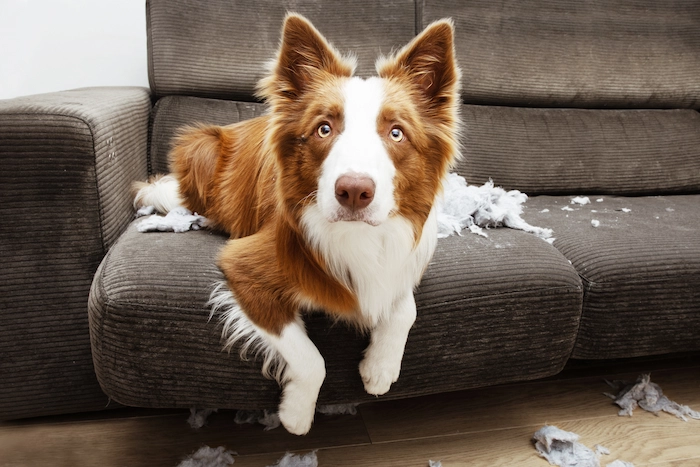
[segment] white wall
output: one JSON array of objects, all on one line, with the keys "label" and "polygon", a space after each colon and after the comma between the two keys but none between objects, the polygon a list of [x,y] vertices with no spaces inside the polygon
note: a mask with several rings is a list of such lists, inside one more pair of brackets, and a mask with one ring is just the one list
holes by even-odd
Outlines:
[{"label": "white wall", "polygon": [[145,0],[0,0],[0,99],[32,94],[92,86],[120,86],[125,85],[148,86],[145,5]]}]

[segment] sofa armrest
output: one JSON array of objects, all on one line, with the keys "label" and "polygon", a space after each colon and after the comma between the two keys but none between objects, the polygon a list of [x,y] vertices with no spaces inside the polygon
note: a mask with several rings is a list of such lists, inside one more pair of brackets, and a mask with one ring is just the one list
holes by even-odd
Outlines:
[{"label": "sofa armrest", "polygon": [[0,101],[0,185],[4,187],[0,196],[4,208],[20,215],[39,210],[53,211],[53,216],[58,216],[63,208],[69,217],[88,209],[99,216],[92,220],[98,222],[104,251],[110,247],[132,218],[132,211],[129,186],[134,179],[144,179],[147,175],[147,151],[148,129],[151,106],[150,93],[146,88],[123,87],[102,87],[36,95]]},{"label": "sofa armrest", "polygon": [[148,89],[119,87],[83,89],[24,97],[0,101],[0,217],[0,257],[4,261],[0,273],[0,346],[3,356],[0,360],[0,419],[7,419],[103,408],[107,401],[95,378],[90,349],[87,315],[87,302],[92,276],[106,252],[133,218],[130,182],[147,177],[147,146],[151,99]]}]

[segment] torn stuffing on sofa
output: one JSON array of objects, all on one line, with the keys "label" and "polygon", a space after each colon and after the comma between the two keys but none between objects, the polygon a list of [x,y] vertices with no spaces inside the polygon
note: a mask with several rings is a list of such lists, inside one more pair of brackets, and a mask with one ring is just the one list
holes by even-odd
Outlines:
[{"label": "torn stuffing on sofa", "polygon": [[140,232],[152,232],[156,231],[165,232],[174,232],[179,233],[191,230],[198,230],[206,226],[206,218],[190,211],[183,207],[177,207],[164,216],[153,214],[155,210],[152,206],[147,206],[138,210],[137,217],[148,216],[137,224],[137,230]]},{"label": "torn stuffing on sofa", "polygon": [[547,239],[551,237],[553,230],[533,226],[524,221],[521,217],[523,204],[528,199],[527,195],[517,190],[506,191],[502,188],[495,186],[492,180],[480,186],[468,185],[464,178],[454,173],[449,173],[443,184],[444,190],[442,198],[438,200],[438,238],[448,237],[456,232],[459,236],[462,229],[467,228],[473,233],[484,236],[488,236],[482,228],[499,227],[503,226],[532,233],[540,238]]},{"label": "torn stuffing on sofa", "polygon": [[685,405],[682,405],[670,400],[664,395],[660,386],[650,381],[650,374],[643,374],[638,377],[637,381],[633,383],[624,381],[606,381],[611,387],[617,391],[617,394],[604,393],[611,398],[621,409],[617,414],[621,416],[631,416],[634,409],[638,406],[647,411],[657,414],[661,411],[671,414],[684,421],[688,421],[688,417],[695,419],[700,419],[700,412],[696,411]]},{"label": "torn stuffing on sofa", "polygon": [[[444,190],[443,195],[438,201],[438,238],[444,238],[454,234],[461,235],[461,231],[466,228],[471,232],[485,237],[489,236],[483,228],[500,227],[507,227],[531,233],[541,238],[551,240],[552,230],[530,225],[521,218],[523,204],[527,199],[527,195],[516,190],[506,191],[499,187],[495,187],[492,180],[479,187],[468,185],[465,178],[451,172],[443,183]],[[137,211],[137,217],[148,216],[137,224],[137,229],[141,232],[159,231],[182,232],[206,227],[206,218],[181,207],[176,208],[165,216],[154,214],[154,207],[147,206]]]}]

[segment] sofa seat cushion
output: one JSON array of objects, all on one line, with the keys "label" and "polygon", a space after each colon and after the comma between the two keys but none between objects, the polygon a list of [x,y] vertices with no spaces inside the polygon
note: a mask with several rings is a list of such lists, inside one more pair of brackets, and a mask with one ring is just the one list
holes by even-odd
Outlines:
[{"label": "sofa seat cushion", "polygon": [[[549,376],[561,370],[572,350],[579,322],[582,294],[580,278],[562,254],[546,242],[527,233],[505,229],[494,229],[486,239],[469,233],[440,240],[436,253],[417,292],[418,319],[409,337],[401,376],[386,397],[393,398],[447,391]],[[206,306],[213,282],[222,279],[214,260],[226,238],[207,231],[182,233],[139,233],[133,224],[106,256],[94,279],[89,306],[90,327],[96,372],[104,391],[117,401],[128,405],[154,407],[191,407],[250,408],[275,407],[280,393],[276,383],[261,377],[259,360],[241,361],[236,348],[231,354],[222,351],[221,329]],[[319,404],[375,400],[364,392],[357,368],[369,339],[319,314],[305,315],[309,335],[326,359],[327,377],[320,394]]]},{"label": "sofa seat cushion", "polygon": [[596,359],[630,357],[696,350],[700,349],[700,195],[640,197],[590,196],[591,204],[581,205],[570,204],[572,197],[539,196],[528,200],[524,217],[533,224],[553,228],[556,247],[570,260],[582,278],[584,286],[584,302],[580,329],[573,357]]}]

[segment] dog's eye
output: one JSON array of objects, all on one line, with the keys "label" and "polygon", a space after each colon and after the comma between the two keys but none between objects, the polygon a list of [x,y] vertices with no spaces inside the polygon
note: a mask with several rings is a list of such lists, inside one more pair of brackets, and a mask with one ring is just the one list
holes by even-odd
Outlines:
[{"label": "dog's eye", "polygon": [[332,130],[330,125],[326,123],[324,123],[319,126],[317,130],[317,134],[322,138],[326,138],[327,137],[331,134]]},{"label": "dog's eye", "polygon": [[390,132],[390,136],[393,141],[398,142],[402,141],[404,139],[404,135],[402,130],[399,128],[395,127],[393,128],[392,128]]}]

